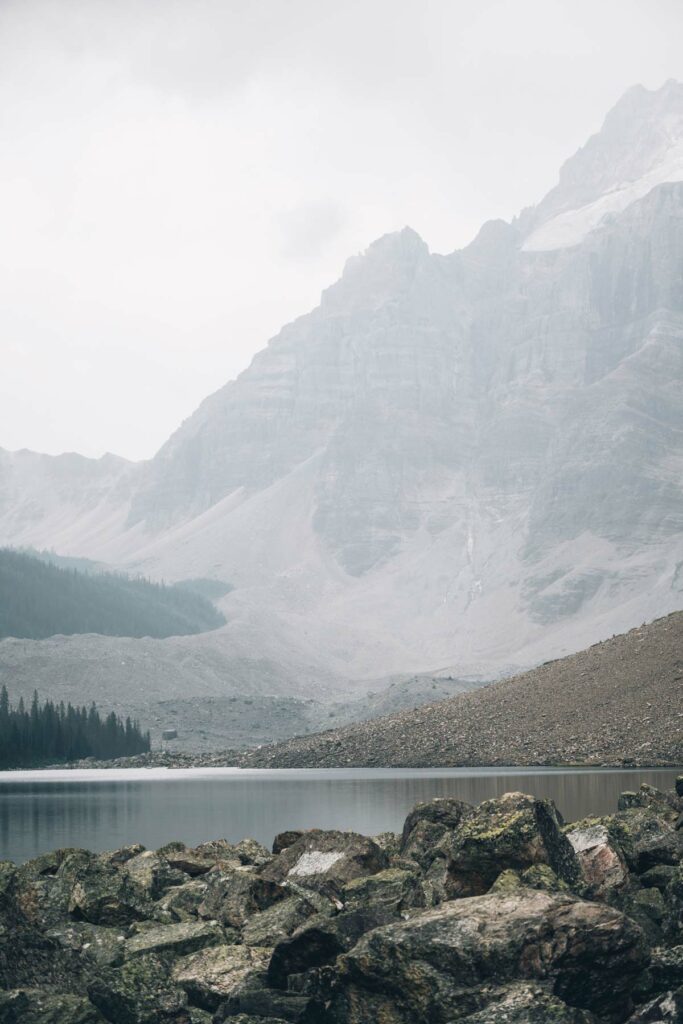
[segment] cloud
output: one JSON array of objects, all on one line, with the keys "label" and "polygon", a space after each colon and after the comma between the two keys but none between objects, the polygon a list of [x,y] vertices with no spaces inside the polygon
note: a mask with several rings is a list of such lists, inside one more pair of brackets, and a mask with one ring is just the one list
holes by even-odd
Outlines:
[{"label": "cloud", "polygon": [[318,259],[322,256],[327,245],[335,239],[348,221],[348,215],[337,201],[330,199],[305,201],[276,213],[274,220],[280,239],[279,252],[285,260],[307,261]]},{"label": "cloud", "polygon": [[636,80],[652,87],[679,73],[682,14],[679,0],[591,0],[429,0],[26,0],[0,0],[0,347],[0,446],[148,456],[206,394],[237,374],[283,323],[310,309],[350,256],[383,234],[409,224],[437,251],[449,251],[468,242],[487,218],[511,217],[554,185],[560,164],[598,128],[606,110]]}]

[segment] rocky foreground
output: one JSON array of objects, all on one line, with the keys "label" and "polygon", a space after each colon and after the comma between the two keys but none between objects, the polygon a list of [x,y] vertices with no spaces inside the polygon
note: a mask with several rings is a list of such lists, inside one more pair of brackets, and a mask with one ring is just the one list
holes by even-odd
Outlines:
[{"label": "rocky foreground", "polygon": [[0,1024],[366,1024],[534,1024],[636,1024],[683,1021],[683,775],[672,794],[648,787],[621,796],[616,814],[565,825],[551,802],[514,792],[474,807],[453,798],[416,805],[398,836],[390,833],[370,838],[353,833],[314,830],[279,834],[270,852],[248,838],[234,846],[221,839],[190,849],[177,841],[153,852],[136,845],[100,855],[77,849],[57,850],[20,866],[0,863]]}]

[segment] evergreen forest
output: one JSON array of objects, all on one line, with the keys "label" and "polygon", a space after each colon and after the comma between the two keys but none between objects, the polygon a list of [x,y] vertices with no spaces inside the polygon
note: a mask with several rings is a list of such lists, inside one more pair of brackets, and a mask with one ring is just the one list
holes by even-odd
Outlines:
[{"label": "evergreen forest", "polygon": [[0,768],[28,768],[92,757],[102,760],[142,753],[150,750],[150,733],[142,733],[137,722],[126,717],[125,722],[113,712],[102,718],[93,703],[89,708],[40,701],[35,692],[30,707],[26,708],[22,697],[15,708],[10,701],[7,689],[4,684],[0,690]]}]

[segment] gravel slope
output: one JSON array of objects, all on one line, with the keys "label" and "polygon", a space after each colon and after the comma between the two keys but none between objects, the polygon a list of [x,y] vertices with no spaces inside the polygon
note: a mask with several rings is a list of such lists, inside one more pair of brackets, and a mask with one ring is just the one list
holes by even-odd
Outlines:
[{"label": "gravel slope", "polygon": [[683,612],[677,612],[577,653],[476,691],[375,720],[286,741],[247,754],[243,764],[266,767],[525,765],[546,764],[683,765]]}]

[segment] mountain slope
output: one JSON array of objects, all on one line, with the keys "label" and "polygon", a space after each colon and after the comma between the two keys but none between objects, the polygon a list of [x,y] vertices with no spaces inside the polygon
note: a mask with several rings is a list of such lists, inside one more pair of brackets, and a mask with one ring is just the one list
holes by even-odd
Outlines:
[{"label": "mountain slope", "polygon": [[225,624],[224,618],[208,600],[188,590],[157,585],[143,579],[133,579],[110,573],[88,574],[72,569],[61,568],[22,552],[0,548],[0,639],[7,637],[41,639],[60,634],[94,633],[122,637],[165,637],[199,633]]},{"label": "mountain slope", "polygon": [[[228,624],[191,646],[196,677],[262,690],[258,666],[267,660],[270,692],[333,695],[337,691],[377,689],[377,681],[427,672],[485,681],[562,654],[681,607],[683,584],[683,172],[675,155],[683,141],[683,86],[668,82],[660,91],[630,90],[584,149],[565,165],[557,189],[511,225],[492,221],[465,250],[436,256],[410,228],[381,239],[348,263],[340,280],[323,294],[319,308],[283,328],[240,377],[207,398],[150,462],[138,465],[19,454],[0,457],[0,542],[55,548],[168,580],[195,578],[230,580],[235,588],[219,600]],[[583,225],[572,241],[538,238],[557,218],[571,215]],[[84,647],[80,640],[52,652],[53,671],[64,674]],[[159,655],[169,667],[169,687],[194,686],[173,662],[186,657],[170,650]],[[112,667],[129,657],[142,674],[147,660],[134,645],[112,657]],[[610,216],[583,215],[606,199]]]},{"label": "mountain slope", "polygon": [[683,613],[676,613],[563,659],[545,664],[527,673],[421,708],[316,735],[291,740],[249,754],[244,764],[254,767],[418,766],[592,764],[683,765],[683,714],[680,697],[683,690]]}]

